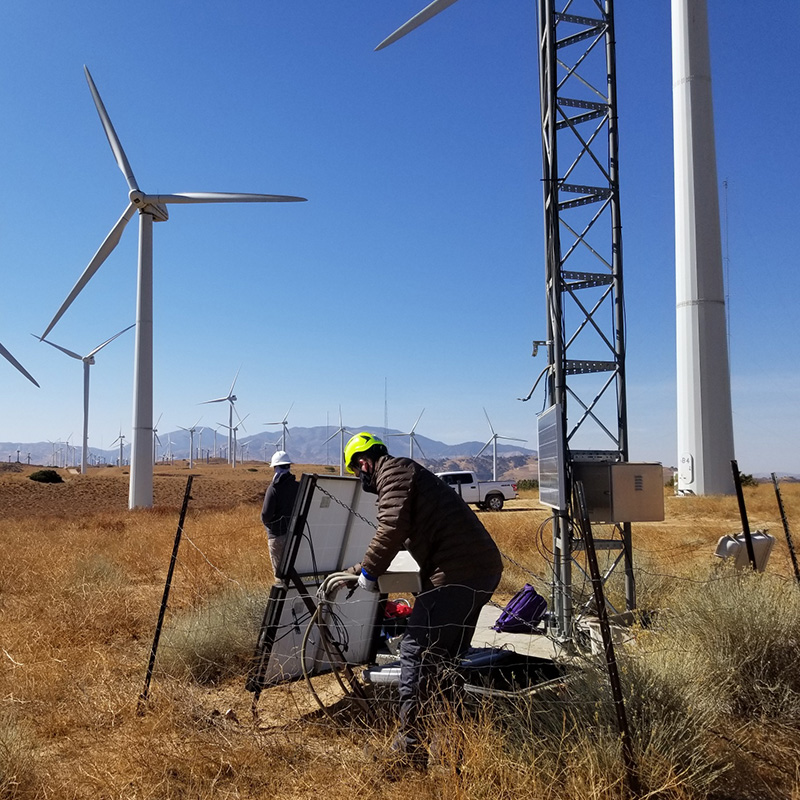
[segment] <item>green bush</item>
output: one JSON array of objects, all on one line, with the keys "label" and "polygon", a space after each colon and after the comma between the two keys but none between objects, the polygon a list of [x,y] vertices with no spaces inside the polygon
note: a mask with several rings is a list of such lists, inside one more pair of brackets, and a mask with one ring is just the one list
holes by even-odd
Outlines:
[{"label": "green bush", "polygon": [[29,477],[30,479],[37,482],[48,483],[62,483],[63,479],[59,474],[59,473],[52,469],[43,469],[33,472]]},{"label": "green bush", "polygon": [[517,481],[517,491],[530,490],[534,490],[539,488],[539,484],[538,480],[534,479],[524,479]]}]

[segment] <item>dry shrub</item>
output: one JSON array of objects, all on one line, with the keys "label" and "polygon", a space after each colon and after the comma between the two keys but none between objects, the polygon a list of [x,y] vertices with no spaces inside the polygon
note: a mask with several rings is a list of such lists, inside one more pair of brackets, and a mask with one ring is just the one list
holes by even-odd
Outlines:
[{"label": "dry shrub", "polygon": [[181,611],[172,615],[165,624],[158,651],[157,668],[161,673],[175,677],[189,677],[201,683],[213,683],[234,674],[243,675],[253,654],[268,594],[268,589],[249,590],[238,584],[231,584],[215,595],[208,597],[199,606]]},{"label": "dry shrub", "polygon": [[34,794],[38,779],[35,746],[32,735],[29,730],[7,711],[0,711],[0,799],[5,800],[28,797]]},{"label": "dry shrub", "polygon": [[800,591],[795,583],[769,573],[737,572],[724,564],[709,581],[698,583],[686,583],[677,593],[673,612],[664,619],[655,647],[670,646],[670,672],[684,683],[698,705],[744,720],[752,720],[800,726],[800,672],[796,669],[800,659]]}]

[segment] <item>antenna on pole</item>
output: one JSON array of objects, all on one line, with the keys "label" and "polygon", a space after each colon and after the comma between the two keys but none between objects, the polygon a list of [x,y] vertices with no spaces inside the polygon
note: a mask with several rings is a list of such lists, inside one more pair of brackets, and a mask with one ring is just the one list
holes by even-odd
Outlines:
[{"label": "antenna on pole", "polygon": [[384,436],[388,435],[388,378],[385,376],[384,383]]}]

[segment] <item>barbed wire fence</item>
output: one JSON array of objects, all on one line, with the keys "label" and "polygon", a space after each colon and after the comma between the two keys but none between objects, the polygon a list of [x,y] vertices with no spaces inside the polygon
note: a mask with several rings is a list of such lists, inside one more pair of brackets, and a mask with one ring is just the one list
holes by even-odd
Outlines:
[{"label": "barbed wire fence", "polygon": [[[175,549],[169,592],[161,610],[160,637],[150,670],[156,692],[160,681],[188,681],[203,687],[240,686],[243,698],[261,620],[273,585],[266,534],[252,508],[246,507],[217,527],[204,524],[202,515],[189,512],[179,525],[180,539]],[[640,597],[656,600],[678,584],[703,586],[712,583],[735,585],[741,577],[732,570],[718,569],[707,536],[695,540],[638,549],[634,540],[634,560]],[[269,685],[262,707],[263,720],[285,721],[287,713],[312,721],[326,721],[320,706],[344,712],[341,718],[360,725],[357,710],[347,703],[347,686],[340,683],[336,661],[324,648],[311,659],[316,661],[312,685],[299,679]],[[547,519],[532,528],[529,552],[508,552],[500,540],[502,556],[512,578],[529,581],[547,598],[553,579],[548,573],[551,555],[547,543],[550,536]],[[525,713],[536,715],[544,725],[553,705],[594,707],[598,697],[582,699],[564,692],[560,675],[550,690],[541,694]],[[303,602],[295,602],[290,622],[277,632],[278,638],[293,637],[303,643],[303,636],[319,637],[311,628],[314,614]],[[347,632],[332,603],[319,615],[337,647],[347,656]],[[390,720],[396,701],[389,687],[372,686],[373,719]],[[588,640],[579,638],[580,649],[572,655],[571,664],[577,668],[597,665]],[[572,584],[576,605],[586,604],[591,595],[588,574]],[[402,631],[402,619],[386,617],[383,624],[385,641],[390,645]],[[772,557],[775,571],[788,573],[788,556],[778,542]],[[694,572],[654,565],[689,562],[700,565]],[[623,594],[611,578],[607,591],[612,605]],[[528,560],[536,557],[545,569],[531,570]],[[492,602],[502,608],[505,592]],[[400,598],[413,605],[413,596]],[[662,611],[648,605],[647,612]]]}]

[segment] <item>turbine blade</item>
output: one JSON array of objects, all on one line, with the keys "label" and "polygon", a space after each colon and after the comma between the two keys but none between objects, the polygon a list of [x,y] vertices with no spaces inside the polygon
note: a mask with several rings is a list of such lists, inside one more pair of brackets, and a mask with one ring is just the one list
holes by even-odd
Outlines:
[{"label": "turbine blade", "polygon": [[495,432],[485,407],[483,409],[489,425],[491,431],[494,436]]},{"label": "turbine blade", "polygon": [[125,227],[132,217],[136,210],[135,206],[131,203],[114,226],[78,280],[68,296],[47,327],[41,337],[45,338],[81,291],[117,245]]},{"label": "turbine blade", "polygon": [[41,388],[39,384],[2,344],[0,344],[0,355],[4,356],[10,363],[14,366],[27,378],[35,385],[39,388]]},{"label": "turbine blade", "polygon": [[35,334],[31,334],[35,338],[42,342],[46,343],[61,351],[70,356],[78,360],[83,360],[83,357],[76,353],[41,337],[36,336]]},{"label": "turbine blade", "polygon": [[139,188],[130,165],[114,128],[90,73],[88,69],[84,64],[84,70],[91,93],[102,124],[116,161],[128,184],[129,190],[138,192]]},{"label": "turbine blade", "polygon": [[206,404],[219,402],[228,401],[229,398],[226,396],[227,397],[222,397],[220,398],[207,401],[203,401],[199,404]]},{"label": "turbine blade", "polygon": [[94,355],[108,344],[135,326],[136,323],[130,325],[123,330],[113,336],[95,348],[86,356],[87,358]]},{"label": "turbine blade", "polygon": [[230,388],[227,399],[231,398],[233,396],[233,392],[239,373],[241,369],[241,364],[239,368],[238,368]]},{"label": "turbine blade", "polygon": [[411,433],[413,433],[424,412],[424,407],[422,411],[420,414],[411,429]]},{"label": "turbine blade", "polygon": [[497,438],[500,439],[509,440],[513,441],[526,442],[527,440],[525,439],[513,437],[504,436],[498,435]]},{"label": "turbine blade", "polygon": [[492,442],[494,438],[490,438],[490,439],[478,452],[475,457],[476,458],[480,456]]},{"label": "turbine blade", "polygon": [[430,4],[396,30],[380,43],[374,50],[378,51],[393,43],[421,25],[457,1],[455,0],[434,0]]},{"label": "turbine blade", "polygon": [[263,202],[306,202],[307,198],[293,196],[262,194],[213,192],[189,192],[163,195],[146,195],[144,199],[147,203],[162,204],[220,203]]}]

